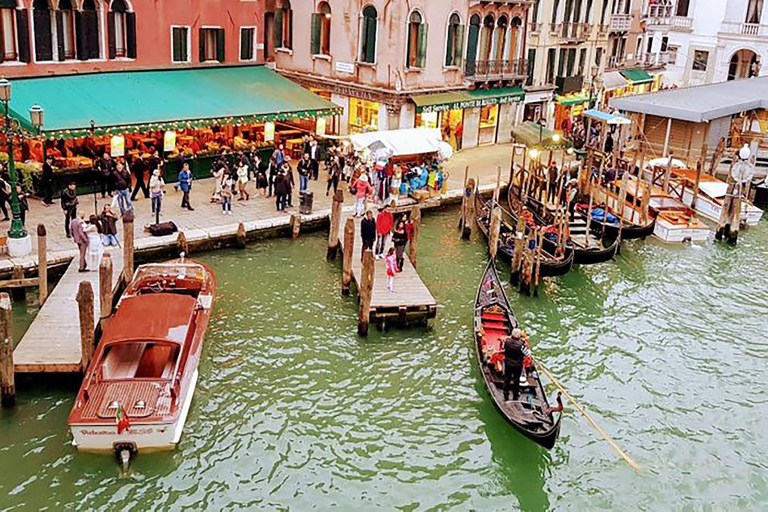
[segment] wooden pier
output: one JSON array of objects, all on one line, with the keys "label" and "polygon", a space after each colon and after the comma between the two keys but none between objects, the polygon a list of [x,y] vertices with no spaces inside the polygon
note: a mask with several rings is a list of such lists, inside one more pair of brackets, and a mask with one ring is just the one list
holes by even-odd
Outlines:
[{"label": "wooden pier", "polygon": [[[14,370],[18,373],[63,373],[78,372],[82,370],[82,356],[79,306],[77,299],[81,282],[90,282],[95,298],[92,318],[95,328],[101,317],[100,302],[100,273],[98,269],[84,273],[78,272],[79,260],[74,258],[36,316],[34,320],[13,352]],[[120,277],[123,270],[123,250],[118,248],[105,251],[111,258],[112,268],[111,283],[113,288],[109,297],[113,296],[120,283]]]},{"label": "wooden pier", "polygon": [[[388,292],[386,285],[386,268],[384,260],[374,260],[374,276],[370,299],[370,322],[381,326],[391,322],[403,325],[427,320],[435,317],[437,310],[437,302],[419,276],[408,254],[406,253],[402,271],[396,275],[394,285],[394,292]],[[343,212],[340,221],[342,235],[339,238],[340,247],[347,258],[343,229],[349,219],[354,219],[354,233],[353,250],[351,258],[351,279],[355,281],[359,290],[361,284],[359,279],[362,274],[362,259],[361,255],[362,241],[360,237],[360,224],[361,218],[353,218],[351,212]],[[411,256],[415,259],[415,253]]]}]

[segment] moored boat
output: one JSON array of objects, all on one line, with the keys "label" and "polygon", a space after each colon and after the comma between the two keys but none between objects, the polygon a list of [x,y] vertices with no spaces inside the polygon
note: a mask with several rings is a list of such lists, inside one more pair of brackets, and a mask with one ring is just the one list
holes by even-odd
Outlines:
[{"label": "moored boat", "polygon": [[504,358],[503,341],[518,325],[496,271],[494,262],[490,261],[485,270],[476,296],[474,316],[476,349],[476,354],[485,385],[496,407],[510,424],[527,438],[548,449],[553,447],[559,434],[562,413],[556,418],[549,405],[544,388],[534,364],[524,371],[520,383],[520,395],[517,400],[505,400],[503,392],[503,362]]},{"label": "moored boat", "polygon": [[138,268],[118,304],[115,314],[110,318],[85,374],[83,382],[68,420],[74,444],[80,451],[109,452],[132,455],[137,452],[174,449],[179,440],[187,417],[198,376],[198,365],[216,288],[215,276],[209,268],[197,262],[174,261],[169,263],[143,265]]}]

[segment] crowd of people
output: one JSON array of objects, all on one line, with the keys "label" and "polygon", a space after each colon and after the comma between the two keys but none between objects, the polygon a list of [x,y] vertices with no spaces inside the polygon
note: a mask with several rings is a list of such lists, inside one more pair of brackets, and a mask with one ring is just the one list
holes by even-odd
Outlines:
[{"label": "crowd of people", "polygon": [[378,215],[374,218],[372,210],[367,210],[360,224],[360,228],[362,247],[361,254],[364,256],[366,250],[371,250],[377,260],[385,260],[387,276],[387,288],[390,293],[394,292],[394,279],[397,273],[402,272],[406,246],[412,237],[413,229],[413,222],[408,214],[403,214],[395,220],[389,204],[384,204],[379,209]]}]

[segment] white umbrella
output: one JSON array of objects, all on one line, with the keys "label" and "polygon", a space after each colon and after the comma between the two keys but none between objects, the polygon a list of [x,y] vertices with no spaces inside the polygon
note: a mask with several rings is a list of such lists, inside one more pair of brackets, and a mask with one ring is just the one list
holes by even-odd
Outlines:
[{"label": "white umbrella", "polygon": [[[660,158],[654,159],[646,163],[646,168],[661,167],[667,167],[669,163],[669,157],[664,157]],[[677,168],[685,168],[686,164],[680,160],[672,158],[671,166]]]},{"label": "white umbrella", "polygon": [[453,154],[453,150],[452,146],[448,143],[444,141],[441,141],[438,147],[438,153],[443,160],[450,159]]}]

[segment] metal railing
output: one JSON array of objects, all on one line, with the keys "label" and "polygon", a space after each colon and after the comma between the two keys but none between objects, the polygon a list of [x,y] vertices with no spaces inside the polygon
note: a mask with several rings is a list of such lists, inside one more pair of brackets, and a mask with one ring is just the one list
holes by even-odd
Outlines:
[{"label": "metal railing", "polygon": [[764,25],[756,23],[748,23],[724,21],[721,28],[722,33],[751,36],[768,36],[768,25]]},{"label": "metal railing", "polygon": [[611,14],[609,22],[610,31],[615,32],[626,32],[630,30],[632,21],[632,15],[628,14]]},{"label": "metal railing", "polygon": [[556,35],[562,39],[572,40],[577,39],[584,39],[588,38],[591,28],[591,24],[587,23],[574,23],[560,23],[550,24],[550,34]]},{"label": "metal railing", "polygon": [[496,60],[468,61],[465,66],[465,76],[480,79],[512,77],[520,77],[527,76],[528,67],[528,63],[527,59],[518,59],[514,60]]},{"label": "metal railing", "polygon": [[636,56],[609,56],[607,62],[606,69],[620,69],[640,67],[656,67],[665,66],[669,64],[674,64],[676,59],[676,52],[651,52],[640,54]]},{"label": "metal railing", "polygon": [[[655,13],[661,12],[661,9],[655,9],[652,6],[645,18],[647,25],[652,26],[658,26],[667,27],[673,30],[685,32],[690,32],[693,28],[693,18],[691,17],[672,15],[659,15]],[[663,12],[667,12],[666,5]]]}]

